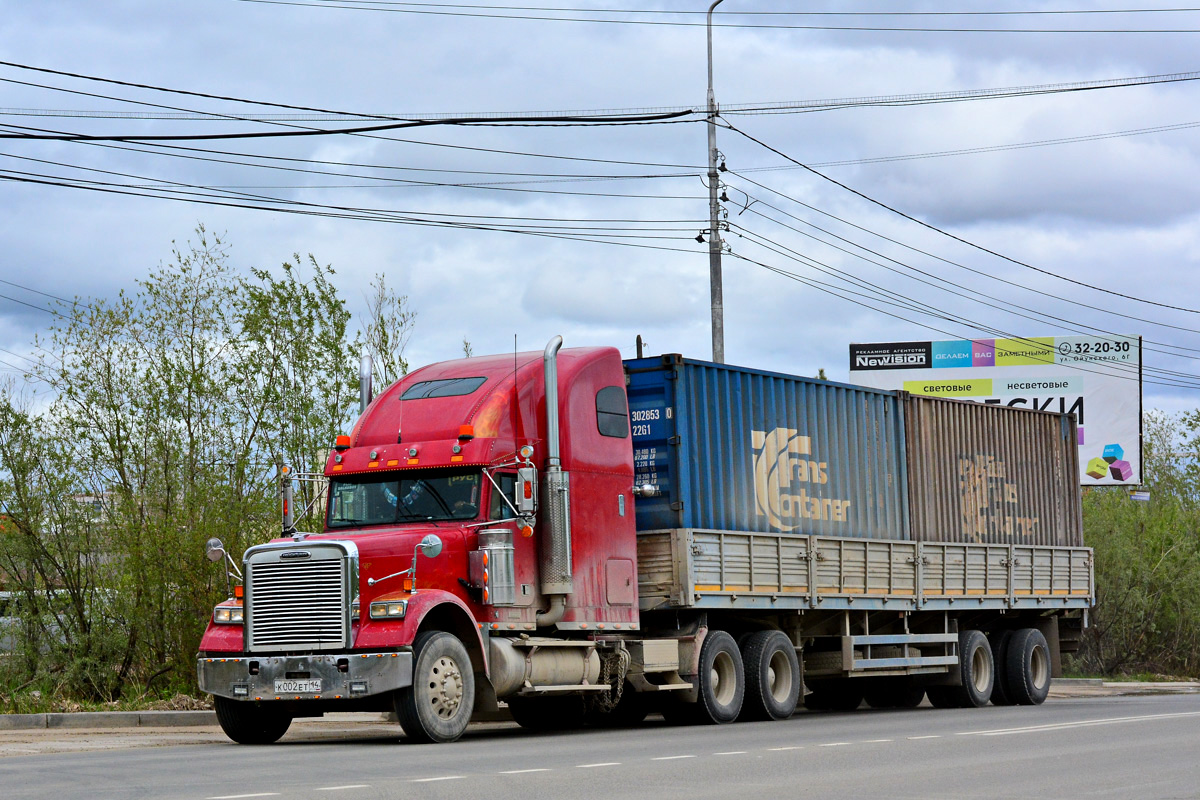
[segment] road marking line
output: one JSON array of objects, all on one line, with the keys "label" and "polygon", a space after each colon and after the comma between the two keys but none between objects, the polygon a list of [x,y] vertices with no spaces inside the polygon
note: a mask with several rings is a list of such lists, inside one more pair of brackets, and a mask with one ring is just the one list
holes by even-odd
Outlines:
[{"label": "road marking line", "polygon": [[412,782],[434,782],[452,780],[461,779],[465,776],[441,776],[439,777],[435,777],[419,779],[413,779]]},{"label": "road marking line", "polygon": [[599,767],[616,766],[621,764],[621,762],[600,762],[602,763],[585,764],[581,765],[577,765],[577,768],[592,768]]},{"label": "road marking line", "polygon": [[886,743],[893,742],[893,739],[876,739],[872,740],[865,740],[860,743]]},{"label": "road marking line", "polygon": [[671,760],[686,759],[695,758],[695,755],[675,755],[677,756],[657,757],[650,759],[653,760],[658,761],[661,760]]},{"label": "road marking line", "polygon": [[313,790],[315,791],[331,791],[355,789],[366,788],[371,788],[370,785],[362,784],[358,784],[354,785],[348,785],[325,787],[318,787]]},{"label": "road marking line", "polygon": [[549,768],[531,768],[529,769],[524,769],[505,771],[500,772],[499,774],[518,774],[533,773],[551,771]]},{"label": "road marking line", "polygon": [[941,738],[941,735],[923,735],[921,736],[912,736],[906,738],[909,740],[920,740]]},{"label": "road marking line", "polygon": [[768,748],[769,751],[786,751],[803,749],[803,746],[786,746],[782,747]]},{"label": "road marking line", "polygon": [[261,793],[256,793],[232,795],[210,797],[206,800],[240,800],[243,798],[251,798],[271,796],[279,796],[281,793],[271,792],[265,792]]},{"label": "road marking line", "polygon": [[1083,727],[1173,718],[1200,716],[1200,712],[1179,712],[1175,713],[1083,720],[1074,722],[1054,723],[1036,726],[978,731],[959,732],[959,735],[973,735],[994,736],[1055,731],[1078,727]]},{"label": "road marking line", "polygon": [[850,742],[834,742],[832,743],[825,743],[817,745],[820,747],[833,747],[850,745]]},{"label": "road marking line", "polygon": [[719,752],[713,754],[715,755],[727,755],[746,754],[747,751],[726,751],[724,752]]}]

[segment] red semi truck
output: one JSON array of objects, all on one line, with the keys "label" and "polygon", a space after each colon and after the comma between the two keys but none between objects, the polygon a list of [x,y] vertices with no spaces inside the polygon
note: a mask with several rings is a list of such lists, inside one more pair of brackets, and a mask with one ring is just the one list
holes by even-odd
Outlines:
[{"label": "red semi truck", "polygon": [[[197,655],[200,688],[214,695],[220,725],[238,743],[272,743],[295,719],[336,711],[395,711],[407,737],[420,742],[454,742],[472,719],[507,706],[517,723],[532,728],[639,723],[651,710],[685,723],[788,718],[801,703],[812,709],[932,705],[1039,704],[1095,599],[1091,551],[1081,545],[1074,420],[1070,416],[933,399],[665,356],[623,361],[614,347],[564,349],[558,336],[542,352],[473,358],[425,366],[370,399],[349,436],[339,437],[323,470],[329,486],[323,532],[285,534],[244,552],[235,595],[215,608]],[[209,557],[232,561],[215,539]]]}]

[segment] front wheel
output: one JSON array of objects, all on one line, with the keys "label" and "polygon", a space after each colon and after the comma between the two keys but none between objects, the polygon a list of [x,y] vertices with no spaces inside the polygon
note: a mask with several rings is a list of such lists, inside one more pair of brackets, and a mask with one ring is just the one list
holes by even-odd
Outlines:
[{"label": "front wheel", "polygon": [[292,721],[292,717],[274,708],[257,704],[249,701],[238,701],[218,696],[215,699],[215,710],[218,721],[222,729],[231,740],[240,744],[270,744],[275,742],[285,734]]},{"label": "front wheel", "polygon": [[468,653],[462,643],[451,634],[439,631],[428,631],[419,635],[413,644],[414,656],[413,684],[396,692],[394,706],[402,728],[409,739],[421,743],[442,743],[455,741],[463,735],[470,720],[474,703],[474,676]]}]

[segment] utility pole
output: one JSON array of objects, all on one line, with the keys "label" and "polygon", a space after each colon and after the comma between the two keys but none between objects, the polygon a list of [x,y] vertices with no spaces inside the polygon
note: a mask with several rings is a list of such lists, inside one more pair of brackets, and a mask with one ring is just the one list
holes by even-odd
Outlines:
[{"label": "utility pole", "polygon": [[724,0],[715,0],[709,8],[707,16],[707,54],[708,76],[707,107],[708,131],[708,181],[710,218],[709,241],[710,283],[712,339],[712,360],[717,363],[724,363],[723,299],[722,276],[722,239],[720,233],[720,208],[718,202],[719,177],[715,119],[717,111],[713,86],[712,25],[713,10]]}]

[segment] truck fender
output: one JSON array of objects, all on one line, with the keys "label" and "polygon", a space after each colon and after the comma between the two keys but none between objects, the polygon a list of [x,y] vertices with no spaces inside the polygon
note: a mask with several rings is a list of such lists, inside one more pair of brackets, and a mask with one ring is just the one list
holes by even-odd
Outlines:
[{"label": "truck fender", "polygon": [[479,623],[475,619],[471,611],[461,599],[452,593],[438,589],[421,589],[412,595],[408,602],[405,628],[412,633],[412,640],[421,630],[442,630],[457,636],[466,648],[476,672],[488,675],[488,654]]}]

